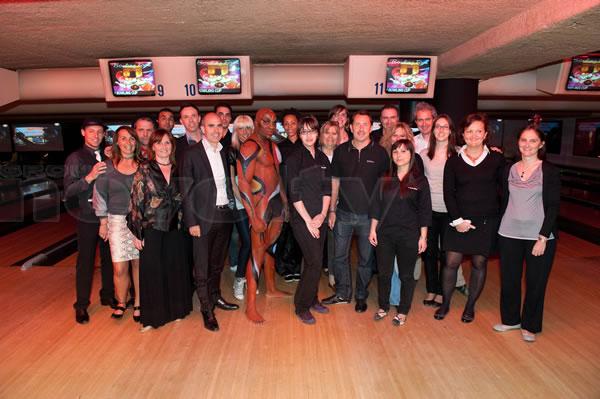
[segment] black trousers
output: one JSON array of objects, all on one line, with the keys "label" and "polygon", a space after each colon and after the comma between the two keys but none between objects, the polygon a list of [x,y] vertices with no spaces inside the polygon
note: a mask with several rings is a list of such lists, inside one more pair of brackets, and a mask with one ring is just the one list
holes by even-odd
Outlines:
[{"label": "black trousers", "polygon": [[387,312],[390,306],[389,302],[392,273],[394,265],[394,259],[397,259],[398,264],[399,278],[401,282],[401,289],[400,302],[398,308],[398,313],[408,314],[411,306],[416,283],[414,276],[415,265],[418,253],[418,240],[409,241],[401,240],[395,237],[378,236],[378,244],[376,248],[376,254],[378,270],[378,297],[379,307]]},{"label": "black trousers", "polygon": [[101,270],[102,287],[100,291],[101,300],[111,302],[114,296],[113,268],[108,241],[104,241],[98,237],[99,227],[99,223],[89,223],[79,220],[77,226],[78,250],[78,254],[76,266],[76,301],[74,305],[74,309],[87,309],[90,303],[90,299],[93,277],[96,252],[96,247],[98,244],[100,250]]},{"label": "black trousers", "polygon": [[[500,236],[499,241],[501,276],[501,288],[500,303],[502,323],[508,325],[521,324],[522,328],[536,334],[542,331],[542,323],[545,292],[556,250],[556,240],[547,240],[544,254],[540,256],[533,256],[531,252],[535,241],[508,238]],[[526,291],[523,306],[521,311],[521,291],[524,260],[526,265],[525,275]]]},{"label": "black trousers", "polygon": [[290,223],[284,223],[279,238],[278,237],[275,257],[276,261],[276,269],[277,273],[284,277],[290,275],[301,273],[301,269],[303,252],[295,237]]},{"label": "black trousers", "polygon": [[312,305],[318,302],[318,287],[321,273],[323,257],[323,249],[327,232],[327,228],[325,223],[321,226],[319,239],[312,237],[303,220],[292,220],[291,225],[295,239],[296,239],[304,256],[304,262],[299,283],[298,284],[294,298],[295,309],[297,313],[309,310]]},{"label": "black trousers", "polygon": [[194,279],[196,288],[196,292],[199,299],[202,311],[206,311],[213,310],[215,303],[221,297],[220,286],[221,276],[227,252],[232,229],[232,216],[230,208],[222,209],[217,208],[215,212],[215,220],[208,232],[201,232],[201,237],[193,237],[192,242],[193,247]]},{"label": "black trousers", "polygon": [[441,213],[433,211],[432,214],[432,223],[428,230],[427,243],[427,249],[425,252],[424,257],[426,284],[426,291],[433,294],[442,295],[442,271],[446,263],[446,257],[445,253],[439,246],[443,243],[446,227],[450,221],[447,213]]}]

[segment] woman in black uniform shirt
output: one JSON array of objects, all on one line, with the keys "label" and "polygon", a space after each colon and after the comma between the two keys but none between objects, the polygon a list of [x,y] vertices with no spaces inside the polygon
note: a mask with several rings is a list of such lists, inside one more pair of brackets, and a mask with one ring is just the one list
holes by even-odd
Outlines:
[{"label": "woman in black uniform shirt", "polygon": [[499,194],[502,173],[505,163],[503,156],[496,152],[490,151],[485,144],[488,132],[488,120],[486,114],[477,113],[468,115],[463,123],[463,136],[465,143],[456,156],[449,158],[445,165],[443,185],[444,199],[451,221],[446,231],[443,246],[446,253],[446,264],[443,271],[443,303],[433,316],[441,321],[449,311],[451,297],[455,287],[458,268],[462,261],[463,255],[472,255],[472,267],[469,285],[469,294],[461,320],[466,323],[473,322],[475,315],[475,304],[482,291],[486,279],[487,259],[494,245],[499,222]]},{"label": "woman in black uniform shirt", "polygon": [[374,317],[376,321],[388,316],[391,280],[394,259],[397,259],[402,290],[397,314],[393,320],[393,324],[399,326],[404,324],[411,305],[416,283],[414,272],[417,255],[425,251],[427,243],[427,229],[431,222],[431,200],[428,182],[419,168],[415,164],[415,155],[413,143],[407,139],[400,139],[391,146],[392,166],[392,175],[380,180],[375,192],[375,197],[371,204],[369,215],[371,222],[369,240],[376,249],[378,272],[378,290],[379,308]]},{"label": "woman in black uniform shirt", "polygon": [[314,324],[315,320],[310,310],[311,308],[319,313],[327,313],[328,309],[318,301],[318,288],[326,229],[324,222],[329,207],[331,191],[330,163],[326,155],[316,148],[318,136],[318,121],[312,116],[300,119],[300,139],[303,145],[287,159],[287,166],[289,186],[289,201],[293,206],[290,223],[295,237],[301,248],[304,258],[304,265],[295,295],[294,301],[297,315],[301,321],[307,324]]}]

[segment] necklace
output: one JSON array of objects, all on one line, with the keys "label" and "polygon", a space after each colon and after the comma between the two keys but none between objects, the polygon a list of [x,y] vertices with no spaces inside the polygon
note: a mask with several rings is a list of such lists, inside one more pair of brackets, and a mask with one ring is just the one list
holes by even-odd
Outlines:
[{"label": "necklace", "polygon": [[157,160],[155,160],[157,164],[164,166],[170,166],[171,164],[171,162],[163,163],[162,163]]},{"label": "necklace", "polygon": [[531,168],[527,168],[523,162],[521,160],[522,170],[520,174],[520,178],[523,179],[524,179],[525,174],[528,170],[532,170],[536,168],[538,166],[538,162],[535,162]]}]

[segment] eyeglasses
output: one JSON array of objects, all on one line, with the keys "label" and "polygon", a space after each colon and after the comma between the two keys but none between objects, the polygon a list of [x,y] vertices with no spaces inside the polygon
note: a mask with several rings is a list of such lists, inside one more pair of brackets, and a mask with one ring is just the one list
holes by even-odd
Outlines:
[{"label": "eyeglasses", "polygon": [[238,126],[237,129],[246,130],[253,130],[253,126]]},{"label": "eyeglasses", "polygon": [[311,129],[303,129],[305,130],[300,130],[299,132],[300,134],[317,133],[317,130]]},{"label": "eyeglasses", "polygon": [[435,129],[443,130],[447,130],[449,129],[449,125],[437,125],[436,124]]}]

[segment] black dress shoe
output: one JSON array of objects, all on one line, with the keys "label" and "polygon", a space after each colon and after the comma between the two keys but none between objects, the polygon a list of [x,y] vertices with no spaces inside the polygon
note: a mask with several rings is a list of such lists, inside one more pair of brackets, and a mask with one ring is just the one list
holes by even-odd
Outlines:
[{"label": "black dress shoe", "polygon": [[366,311],[368,306],[367,305],[366,301],[362,300],[357,300],[356,303],[355,307],[355,311],[358,313],[362,313]]},{"label": "black dress shoe", "polygon": [[469,323],[473,322],[475,317],[475,313],[474,310],[471,310],[465,309],[461,317],[461,321],[464,323]]},{"label": "black dress shoe", "polygon": [[449,307],[443,306],[443,305],[439,307],[434,314],[434,318],[437,320],[442,320],[445,318],[449,311]]},{"label": "black dress shoe", "polygon": [[75,313],[76,322],[80,324],[85,324],[89,322],[89,315],[86,309],[77,309],[76,308]]},{"label": "black dress shoe", "polygon": [[437,305],[436,304],[435,300],[431,299],[431,300],[424,299],[423,302],[423,303],[425,306],[429,306],[433,307]]},{"label": "black dress shoe", "polygon": [[350,302],[351,301],[335,294],[331,296],[326,298],[321,301],[324,305],[347,304],[349,304]]},{"label": "black dress shoe", "polygon": [[221,297],[216,301],[215,306],[219,308],[220,309],[230,311],[239,309],[239,305],[227,302]]},{"label": "black dress shoe", "polygon": [[209,330],[210,331],[215,331],[215,332],[219,330],[219,326],[216,318],[213,311],[201,311],[204,323],[205,328]]}]

